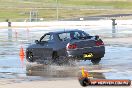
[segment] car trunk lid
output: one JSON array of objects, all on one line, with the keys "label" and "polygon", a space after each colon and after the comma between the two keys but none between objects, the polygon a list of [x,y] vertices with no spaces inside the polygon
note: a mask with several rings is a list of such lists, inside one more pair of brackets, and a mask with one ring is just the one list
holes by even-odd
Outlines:
[{"label": "car trunk lid", "polygon": [[71,49],[82,48],[87,48],[91,47],[100,46],[104,45],[103,41],[100,39],[97,40],[93,39],[83,39],[85,40],[81,39],[79,40],[73,40],[69,43],[67,45],[67,49]]}]

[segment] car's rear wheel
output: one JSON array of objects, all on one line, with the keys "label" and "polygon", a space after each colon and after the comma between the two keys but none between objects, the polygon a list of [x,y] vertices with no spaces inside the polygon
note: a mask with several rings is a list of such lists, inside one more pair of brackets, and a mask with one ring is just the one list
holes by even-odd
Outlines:
[{"label": "car's rear wheel", "polygon": [[95,59],[91,59],[91,61],[94,65],[99,64],[99,63],[101,59],[102,58],[93,58]]}]

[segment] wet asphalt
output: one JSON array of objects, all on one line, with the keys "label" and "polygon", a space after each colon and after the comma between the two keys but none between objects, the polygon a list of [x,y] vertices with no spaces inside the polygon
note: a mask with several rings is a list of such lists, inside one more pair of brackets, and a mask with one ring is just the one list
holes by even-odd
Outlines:
[{"label": "wet asphalt", "polygon": [[[108,79],[130,79],[132,80],[132,55],[132,47],[128,47],[124,45],[125,46],[120,46],[120,44],[116,45],[106,45],[106,53],[104,57],[102,59],[99,65],[94,65],[89,61],[85,61],[75,62],[77,63],[73,66],[66,65],[62,66],[52,65],[48,66],[40,64],[32,63],[33,64],[29,63],[24,59],[22,62],[19,56],[19,52],[21,47],[21,45],[24,49],[25,52],[27,46],[35,42],[33,41],[37,39],[38,39],[46,32],[51,31],[56,29],[49,30],[48,28],[23,28],[16,28],[14,29],[1,29],[0,32],[0,78],[6,79],[4,78],[12,79],[10,78],[32,77],[36,77],[35,79],[40,78],[38,77],[49,78],[65,78],[77,77],[81,69],[81,67],[83,67],[88,71],[90,72],[91,76],[95,78]],[[100,30],[85,29],[84,31],[86,31],[91,34],[98,34],[104,37],[112,37],[111,29],[105,30],[102,28],[100,28]],[[129,29],[125,30],[122,29],[121,31],[117,30],[116,37],[120,37],[120,35],[122,35],[126,37],[131,37],[127,35],[130,35]],[[127,32],[127,33],[125,32],[126,30]]]}]

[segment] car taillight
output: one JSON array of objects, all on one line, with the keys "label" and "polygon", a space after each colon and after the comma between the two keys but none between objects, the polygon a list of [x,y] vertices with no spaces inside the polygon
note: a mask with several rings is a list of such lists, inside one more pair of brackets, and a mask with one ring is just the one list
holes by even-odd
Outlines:
[{"label": "car taillight", "polygon": [[73,49],[77,48],[77,45],[75,44],[68,44],[67,47],[69,49]]},{"label": "car taillight", "polygon": [[103,41],[96,41],[96,46],[104,45]]}]

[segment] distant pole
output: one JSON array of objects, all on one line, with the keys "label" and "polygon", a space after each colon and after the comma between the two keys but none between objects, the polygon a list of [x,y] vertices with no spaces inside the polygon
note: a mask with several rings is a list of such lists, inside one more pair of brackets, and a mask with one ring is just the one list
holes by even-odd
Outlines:
[{"label": "distant pole", "polygon": [[32,19],[32,11],[30,11],[30,16],[29,20],[31,23]]},{"label": "distant pole", "polygon": [[56,0],[56,20],[58,20],[59,11],[58,10],[58,0]]},{"label": "distant pole", "polygon": [[11,41],[12,41],[12,34],[11,23],[8,18],[7,20],[6,18],[6,22],[8,23],[8,40]]},{"label": "distant pole", "polygon": [[112,36],[113,38],[117,36],[115,36],[116,32],[116,28],[114,27],[118,24],[114,21],[117,19],[111,19],[112,21]]},{"label": "distant pole", "polygon": [[38,11],[36,11],[36,23],[38,20]]}]

